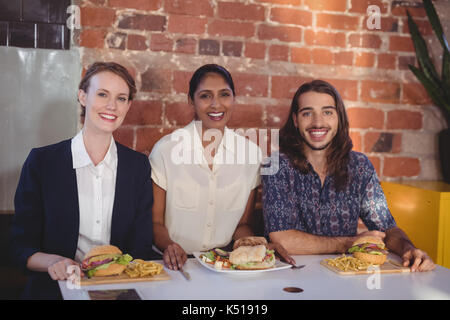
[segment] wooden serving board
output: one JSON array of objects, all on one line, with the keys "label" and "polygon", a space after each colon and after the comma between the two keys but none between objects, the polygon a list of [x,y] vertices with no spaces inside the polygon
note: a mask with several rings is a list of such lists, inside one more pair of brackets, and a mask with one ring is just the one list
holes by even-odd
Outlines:
[{"label": "wooden serving board", "polygon": [[352,275],[367,274],[378,273],[376,272],[383,273],[407,273],[411,272],[409,267],[404,267],[388,260],[382,265],[381,266],[380,265],[378,270],[374,268],[373,269],[369,268],[369,270],[353,271],[343,271],[339,269],[336,267],[328,265],[328,264],[325,260],[325,259],[320,262],[320,264],[329,269],[341,275]]},{"label": "wooden serving board", "polygon": [[96,277],[86,278],[88,277],[82,277],[80,283],[81,286],[92,285],[105,284],[128,283],[134,282],[157,281],[170,280],[170,276],[166,273],[164,268],[161,273],[157,275],[153,276],[133,278],[129,277],[124,271],[121,275],[112,276]]}]

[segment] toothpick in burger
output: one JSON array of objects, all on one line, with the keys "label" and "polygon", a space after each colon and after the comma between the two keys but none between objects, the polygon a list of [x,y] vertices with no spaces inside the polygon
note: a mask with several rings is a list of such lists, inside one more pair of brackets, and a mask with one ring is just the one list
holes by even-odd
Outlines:
[{"label": "toothpick in burger", "polygon": [[353,254],[354,257],[362,261],[374,264],[375,265],[382,265],[386,261],[387,257],[387,251],[384,242],[380,238],[374,237],[360,237],[354,242],[352,246],[348,251],[348,252]]},{"label": "toothpick in burger", "polygon": [[239,239],[234,243],[233,250],[230,254],[229,258],[232,268],[243,270],[255,270],[268,269],[274,267],[276,261],[275,258],[274,251],[267,248],[268,244],[266,239],[263,237],[256,237],[246,237]]},{"label": "toothpick in burger", "polygon": [[127,254],[123,254],[121,250],[115,246],[111,245],[103,245],[94,247],[86,254],[82,263],[82,270],[86,273],[89,278],[93,276],[106,276],[119,275],[125,270],[127,265],[133,258]]}]

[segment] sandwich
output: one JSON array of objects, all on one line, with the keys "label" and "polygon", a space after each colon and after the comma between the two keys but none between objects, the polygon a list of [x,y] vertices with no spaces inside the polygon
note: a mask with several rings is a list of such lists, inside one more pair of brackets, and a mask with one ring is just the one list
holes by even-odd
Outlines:
[{"label": "sandwich", "polygon": [[360,237],[353,243],[351,248],[349,248],[348,252],[353,254],[354,257],[362,261],[370,263],[376,265],[382,265],[386,261],[387,257],[387,251],[384,242],[380,238],[372,237]]},{"label": "sandwich", "polygon": [[83,272],[87,273],[87,277],[98,276],[105,276],[120,275],[126,268],[129,262],[133,259],[130,255],[126,254],[122,254],[121,250],[115,246],[111,245],[103,245],[94,247],[86,254],[82,263],[82,268]]},{"label": "sandwich", "polygon": [[274,267],[276,261],[275,258],[274,251],[267,248],[268,244],[264,237],[246,237],[238,240],[234,243],[233,250],[229,256],[229,261],[235,269],[246,270],[253,270],[268,269]]}]

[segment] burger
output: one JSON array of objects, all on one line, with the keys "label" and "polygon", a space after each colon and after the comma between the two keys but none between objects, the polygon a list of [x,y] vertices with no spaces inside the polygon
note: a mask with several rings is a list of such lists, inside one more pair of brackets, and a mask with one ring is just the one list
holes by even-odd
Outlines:
[{"label": "burger", "polygon": [[370,263],[376,265],[381,265],[386,261],[388,252],[386,251],[384,242],[379,238],[373,237],[360,237],[353,243],[351,248],[349,248],[348,252],[353,254],[354,257],[362,261]]},{"label": "burger", "polygon": [[82,268],[83,272],[87,273],[87,277],[98,276],[105,276],[120,275],[126,268],[129,262],[133,259],[130,255],[126,254],[122,254],[121,250],[115,246],[111,245],[103,245],[94,247],[86,254],[82,263]]},{"label": "burger", "polygon": [[229,260],[233,268],[243,270],[253,270],[268,269],[274,267],[276,261],[275,258],[274,251],[267,248],[268,244],[264,237],[245,237],[238,240],[234,243],[233,250],[229,256]]}]

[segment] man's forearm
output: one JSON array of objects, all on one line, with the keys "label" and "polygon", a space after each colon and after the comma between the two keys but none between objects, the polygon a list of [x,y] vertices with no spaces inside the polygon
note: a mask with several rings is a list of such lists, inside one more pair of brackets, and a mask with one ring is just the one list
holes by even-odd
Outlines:
[{"label": "man's forearm", "polygon": [[350,246],[353,241],[353,237],[332,237],[312,235],[298,230],[287,230],[285,231],[273,232],[269,234],[271,241],[280,243],[291,255],[302,254],[316,254],[339,253],[345,252]]},{"label": "man's forearm", "polygon": [[386,236],[384,240],[387,248],[392,251],[398,255],[402,256],[405,251],[411,248],[415,248],[413,244],[406,234],[399,228],[397,226],[386,231]]}]

